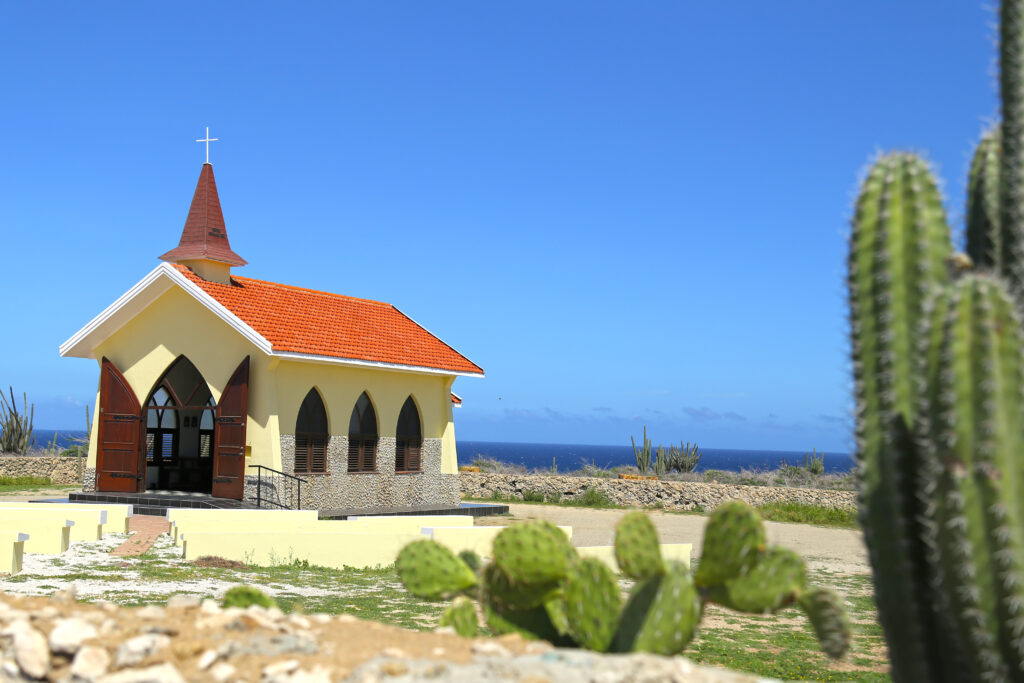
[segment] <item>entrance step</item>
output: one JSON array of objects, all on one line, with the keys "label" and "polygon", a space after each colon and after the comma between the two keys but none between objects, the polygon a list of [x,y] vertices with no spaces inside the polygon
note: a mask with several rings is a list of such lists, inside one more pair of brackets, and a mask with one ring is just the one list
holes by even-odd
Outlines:
[{"label": "entrance step", "polygon": [[71,492],[68,496],[68,503],[109,503],[132,504],[136,515],[144,515],[165,516],[168,508],[244,509],[257,509],[255,503],[233,499],[217,498],[209,494],[169,491],[149,491],[142,493],[90,492]]}]

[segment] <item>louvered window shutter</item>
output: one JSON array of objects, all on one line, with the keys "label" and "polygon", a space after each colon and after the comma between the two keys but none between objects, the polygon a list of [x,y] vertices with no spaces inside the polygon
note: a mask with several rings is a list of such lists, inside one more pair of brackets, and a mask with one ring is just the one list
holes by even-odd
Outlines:
[{"label": "louvered window shutter", "polygon": [[410,471],[421,471],[421,443],[411,443],[407,448],[407,469]]},{"label": "louvered window shutter", "polygon": [[406,471],[408,466],[407,463],[407,443],[405,439],[396,440],[396,463],[395,468],[397,472]]},{"label": "louvered window shutter", "polygon": [[306,437],[296,435],[295,460],[294,471],[304,473],[309,471],[308,441]]},{"label": "louvered window shutter", "polygon": [[310,445],[311,471],[318,473],[326,473],[326,443],[321,439],[312,440]]},{"label": "louvered window shutter", "polygon": [[348,472],[356,472],[360,471],[360,440],[355,437],[349,437],[348,460]]}]

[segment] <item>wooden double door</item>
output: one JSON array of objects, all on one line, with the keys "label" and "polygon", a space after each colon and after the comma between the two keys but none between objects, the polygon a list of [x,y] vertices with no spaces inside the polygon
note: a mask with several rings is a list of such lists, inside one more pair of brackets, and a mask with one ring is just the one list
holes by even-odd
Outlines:
[{"label": "wooden double door", "polygon": [[[146,423],[144,410],[120,370],[106,357],[101,362],[100,397],[98,413],[96,490],[110,492],[144,492],[146,484]],[[249,386],[249,359],[248,355],[236,369],[217,402],[214,421],[212,495],[216,497],[242,499],[244,490],[246,426]]]}]

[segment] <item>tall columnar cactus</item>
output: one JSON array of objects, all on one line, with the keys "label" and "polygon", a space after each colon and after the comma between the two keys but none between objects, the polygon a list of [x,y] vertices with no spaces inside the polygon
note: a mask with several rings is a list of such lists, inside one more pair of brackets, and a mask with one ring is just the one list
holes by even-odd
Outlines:
[{"label": "tall columnar cactus", "polygon": [[1001,240],[999,209],[999,161],[1000,131],[998,125],[985,133],[977,146],[971,163],[967,191],[966,230],[966,252],[976,266],[998,272],[1002,270]]},{"label": "tall columnar cactus", "polygon": [[646,426],[643,427],[643,443],[642,448],[637,448],[635,441],[631,435],[631,441],[633,448],[637,467],[641,475],[646,474],[651,464],[651,442],[646,433]]},{"label": "tall columnar cactus", "polygon": [[23,412],[18,411],[17,406],[13,392],[13,388],[9,387],[10,397],[10,403],[0,390],[0,453],[11,453],[26,454],[28,450],[35,442],[33,434],[34,410],[34,404],[30,407],[27,400],[27,394],[23,394]]},{"label": "tall columnar cactus", "polygon": [[504,529],[494,540],[492,562],[482,567],[477,583],[467,579],[472,570],[449,550],[429,540],[414,541],[401,551],[395,567],[409,591],[428,600],[455,593],[456,599],[441,617],[441,625],[454,627],[461,636],[477,633],[476,614],[465,596],[474,594],[478,597],[489,628],[496,633],[516,632],[531,638],[544,638],[561,645],[575,645],[599,651],[625,652],[642,651],[673,656],[683,651],[694,635],[706,603],[715,602],[733,609],[757,613],[774,612],[795,603],[808,614],[826,654],[840,658],[849,646],[849,629],[841,603],[833,593],[819,589],[807,589],[803,561],[789,550],[764,547],[764,531],[757,513],[743,503],[728,503],[713,514],[705,535],[704,558],[711,558],[712,571],[693,577],[685,564],[663,560],[655,528],[642,512],[627,513],[617,526],[614,549],[620,570],[635,583],[625,603],[613,572],[598,558],[580,558],[563,533],[546,522],[532,522]]},{"label": "tall columnar cactus", "polygon": [[928,586],[920,580],[925,571],[925,552],[917,519],[918,504],[915,486],[917,456],[910,437],[920,384],[915,368],[917,340],[928,290],[949,281],[947,262],[951,253],[950,235],[937,185],[927,165],[916,156],[898,152],[879,158],[865,178],[855,210],[848,267],[857,425],[857,452],[860,469],[860,516],[872,562],[881,623],[892,646],[893,671],[905,671],[909,679],[930,680],[931,663],[936,660],[937,634],[931,611],[932,598]]},{"label": "tall columnar cactus", "polygon": [[[853,222],[849,268],[852,345],[856,393],[861,519],[871,556],[880,615],[890,648],[895,681],[955,681],[1024,680],[1024,417],[1024,337],[1018,315],[1024,295],[1024,0],[1005,0],[1000,9],[1000,81],[1003,121],[982,139],[972,161],[968,186],[967,247],[971,259],[952,254],[933,181],[918,159],[902,153],[880,158],[862,187]],[[804,598],[809,608],[821,612],[825,600]],[[981,274],[963,274],[972,259]]]}]

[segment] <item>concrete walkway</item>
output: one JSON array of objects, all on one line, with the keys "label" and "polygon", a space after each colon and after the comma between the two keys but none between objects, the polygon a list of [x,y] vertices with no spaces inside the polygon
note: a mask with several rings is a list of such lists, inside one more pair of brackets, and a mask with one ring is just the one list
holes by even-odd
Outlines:
[{"label": "concrete walkway", "polygon": [[163,517],[144,515],[135,515],[129,519],[129,530],[131,534],[127,540],[112,551],[111,555],[120,556],[138,556],[148,551],[159,536],[169,531],[169,522]]}]

